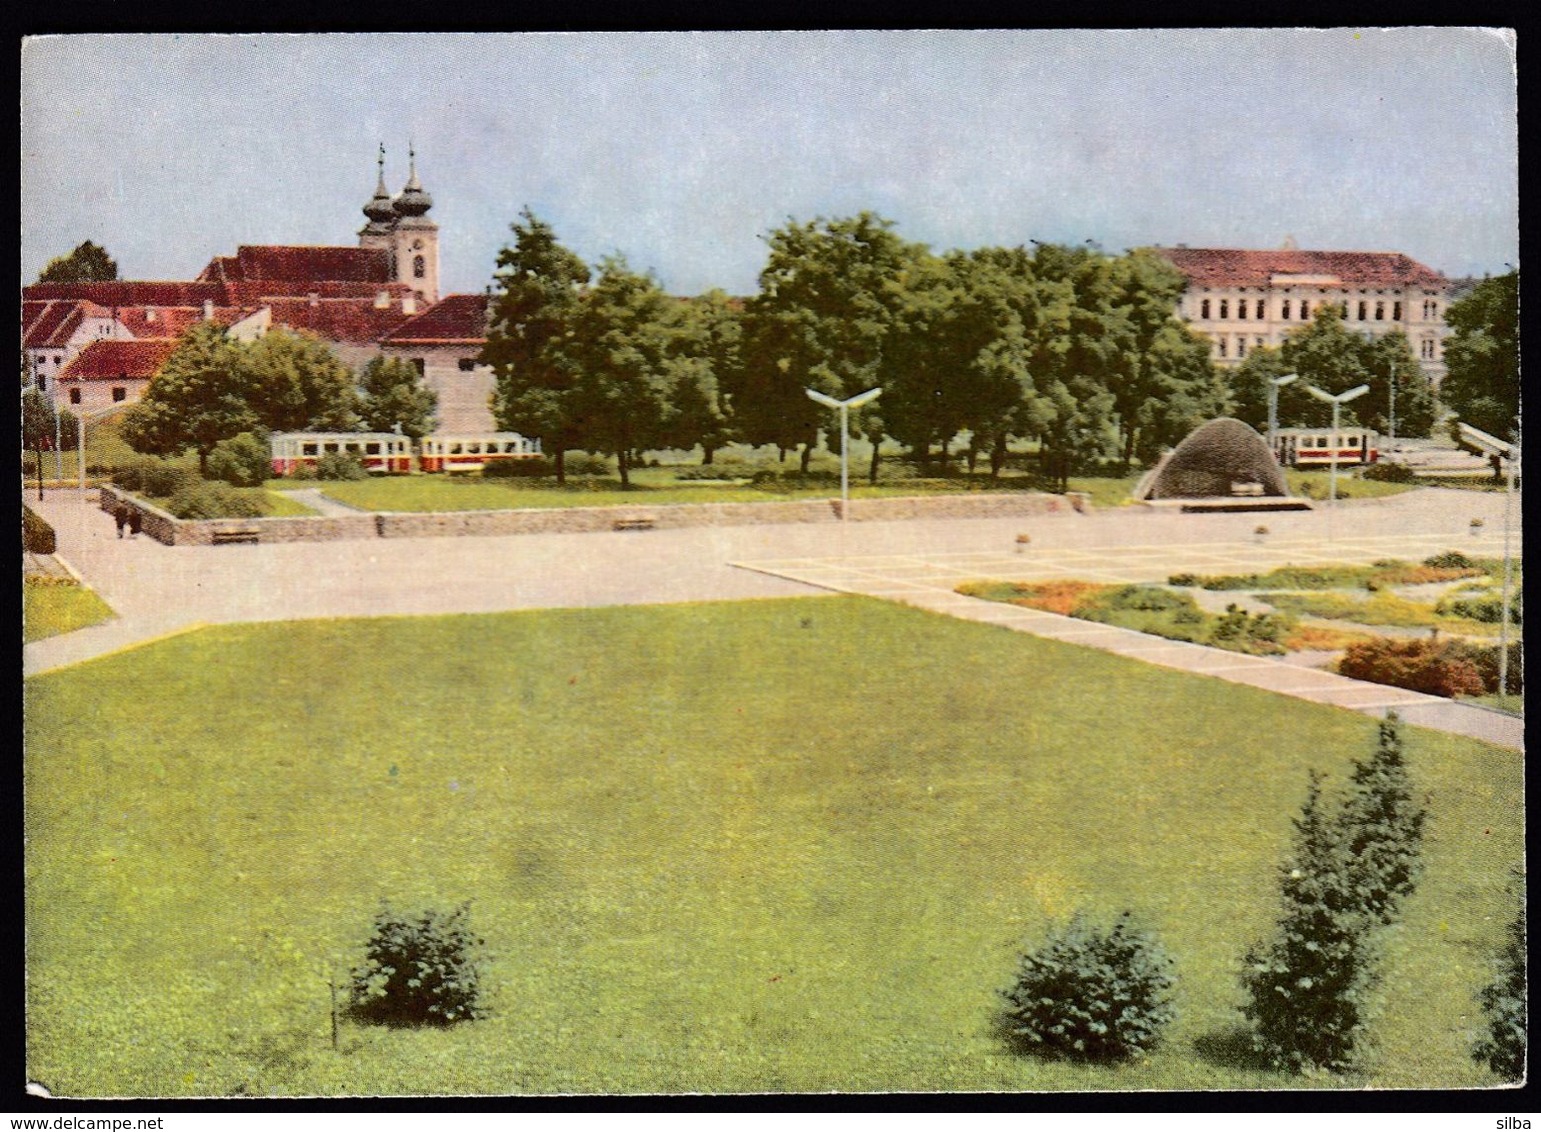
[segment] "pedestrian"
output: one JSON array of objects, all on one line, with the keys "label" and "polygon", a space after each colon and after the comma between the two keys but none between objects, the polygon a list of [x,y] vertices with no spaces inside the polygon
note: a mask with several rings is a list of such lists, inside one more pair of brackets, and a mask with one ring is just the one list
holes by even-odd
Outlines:
[{"label": "pedestrian", "polygon": [[128,519],[130,535],[131,538],[137,537],[140,532],[142,524],[142,515],[138,508],[134,508],[130,510]]},{"label": "pedestrian", "polygon": [[128,508],[124,505],[120,503],[114,507],[113,513],[116,525],[117,533],[117,537],[121,540],[124,536],[125,527],[128,525]]}]

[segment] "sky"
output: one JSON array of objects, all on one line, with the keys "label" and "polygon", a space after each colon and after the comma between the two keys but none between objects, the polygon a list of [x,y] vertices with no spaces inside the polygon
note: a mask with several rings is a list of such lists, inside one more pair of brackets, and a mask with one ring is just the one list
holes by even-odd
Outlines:
[{"label": "sky", "polygon": [[996,31],[62,36],[26,40],[22,56],[22,278],[30,283],[48,260],[89,238],[109,249],[127,279],[187,279],[240,244],[356,244],[382,141],[391,192],[406,183],[409,142],[439,225],[442,291],[479,291],[488,285],[511,225],[527,206],[590,264],[617,252],[675,293],[753,293],[766,258],[765,235],[786,223],[874,211],[934,250],[1093,240],[1110,252],[1146,245],[1245,247],[1399,251],[1452,276],[1504,272],[1519,262],[1515,39],[1491,28],[1331,30]]}]

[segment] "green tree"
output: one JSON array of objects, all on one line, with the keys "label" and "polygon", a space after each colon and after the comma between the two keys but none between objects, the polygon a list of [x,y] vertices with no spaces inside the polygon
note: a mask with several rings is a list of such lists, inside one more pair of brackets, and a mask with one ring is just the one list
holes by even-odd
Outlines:
[{"label": "green tree", "polygon": [[731,396],[732,376],[740,366],[742,327],[740,312],[723,292],[715,290],[676,304],[673,342],[669,349],[673,388],[668,400],[668,412],[663,427],[663,443],[670,447],[687,449],[699,445],[703,451],[702,465],[712,465],[715,451],[737,437]]},{"label": "green tree", "polygon": [[187,330],[175,350],[151,380],[143,398],[126,412],[121,435],[135,451],[156,455],[174,455],[192,448],[198,453],[201,474],[207,476],[209,455],[219,442],[263,425],[256,408],[261,392],[253,386],[253,370],[240,364],[237,347],[214,322],[200,322]]},{"label": "green tree", "polygon": [[1371,390],[1356,402],[1359,418],[1379,433],[1389,434],[1391,423],[1391,387],[1394,379],[1396,388],[1395,411],[1396,435],[1400,437],[1427,437],[1432,430],[1437,415],[1437,406],[1432,384],[1415,358],[1406,335],[1398,329],[1365,343],[1363,350],[1364,367],[1369,375]]},{"label": "green tree", "polygon": [[1464,422],[1507,440],[1517,439],[1520,405],[1518,321],[1518,271],[1513,271],[1481,281],[1467,296],[1449,306],[1445,320],[1454,333],[1445,343],[1446,374],[1440,386],[1440,399]]},{"label": "green tree", "polygon": [[670,352],[676,336],[677,302],[665,294],[651,276],[632,272],[622,257],[606,258],[599,276],[573,320],[573,337],[564,347],[573,381],[572,398],[579,433],[588,449],[615,455],[623,488],[629,488],[633,453],[663,443],[665,426],[672,412],[671,395],[677,392],[683,368]]},{"label": "green tree", "polygon": [[348,431],[358,426],[357,395],[353,375],[326,343],[307,334],[290,332],[280,327],[249,343],[232,343],[230,350],[231,363],[240,371],[242,385],[251,391],[252,405],[261,424],[273,431]]},{"label": "green tree", "polygon": [[591,270],[578,256],[557,242],[553,229],[526,208],[513,226],[514,244],[499,251],[495,276],[497,290],[491,307],[488,336],[479,360],[493,368],[496,381],[492,407],[498,427],[541,438],[546,452],[554,458],[558,484],[565,483],[565,452],[582,441],[569,343]]},{"label": "green tree", "polygon": [[67,254],[50,260],[39,275],[38,283],[71,283],[113,281],[119,278],[117,264],[104,249],[88,239]]},{"label": "green tree", "polygon": [[1507,927],[1505,945],[1499,959],[1497,976],[1480,993],[1479,999],[1488,1032],[1474,1045],[1473,1058],[1507,1081],[1518,1082],[1524,1080],[1528,1026],[1527,939],[1525,894],[1522,875],[1520,879],[1520,906]]},{"label": "green tree", "polygon": [[1246,955],[1242,980],[1248,996],[1242,1012],[1255,1024],[1258,1049],[1277,1067],[1297,1071],[1350,1069],[1355,1062],[1358,1044],[1365,1033],[1367,996],[1377,980],[1370,923],[1355,883],[1358,878],[1345,836],[1345,824],[1330,813],[1322,798],[1320,775],[1311,773],[1307,799],[1296,825],[1293,848],[1280,873],[1283,908],[1274,939],[1251,948]]},{"label": "green tree", "polygon": [[1420,852],[1427,810],[1415,800],[1403,753],[1400,719],[1394,711],[1381,721],[1377,749],[1368,760],[1356,760],[1341,815],[1345,828],[1346,847],[1356,875],[1356,888],[1364,908],[1385,925],[1395,921],[1403,900],[1412,893],[1421,870]]},{"label": "green tree", "polygon": [[[804,388],[815,388],[832,397],[846,398],[879,384],[880,361],[907,276],[925,249],[899,239],[889,221],[865,211],[854,218],[790,223],[770,234],[768,263],[760,275],[760,292],[747,304],[741,365],[732,393],[745,438],[751,444],[775,443],[782,451],[802,445],[802,468],[806,470],[818,430],[828,414],[805,397]],[[879,442],[883,433],[877,409],[870,415],[859,412],[853,422],[857,432]]]},{"label": "green tree", "polygon": [[415,365],[404,359],[376,356],[366,363],[359,375],[361,426],[368,431],[390,432],[398,430],[416,442],[432,430],[438,401],[437,394],[427,387]]}]

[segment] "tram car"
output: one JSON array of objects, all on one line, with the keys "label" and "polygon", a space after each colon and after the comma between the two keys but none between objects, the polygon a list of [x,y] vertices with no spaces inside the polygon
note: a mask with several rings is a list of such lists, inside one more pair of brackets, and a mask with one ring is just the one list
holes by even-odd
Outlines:
[{"label": "tram car", "polygon": [[420,467],[423,472],[479,472],[489,464],[540,457],[542,453],[540,440],[527,438],[517,432],[478,434],[432,434],[422,439]]},{"label": "tram car", "polygon": [[1374,464],[1379,458],[1376,432],[1361,428],[1343,429],[1335,433],[1329,429],[1278,429],[1275,440],[1275,452],[1280,464],[1287,467],[1327,467],[1335,461],[1341,466]]},{"label": "tram car", "polygon": [[410,438],[392,433],[274,433],[270,440],[271,462],[274,475],[279,477],[291,475],[303,465],[315,469],[323,456],[333,454],[357,455],[368,472],[379,474],[406,473],[411,470],[412,452]]}]

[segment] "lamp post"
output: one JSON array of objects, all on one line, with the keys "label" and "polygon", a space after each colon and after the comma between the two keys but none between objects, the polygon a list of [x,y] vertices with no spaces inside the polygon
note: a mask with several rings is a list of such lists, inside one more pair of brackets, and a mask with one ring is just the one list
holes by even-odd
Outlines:
[{"label": "lamp post", "polygon": [[813,389],[804,389],[807,396],[818,404],[839,410],[841,422],[841,491],[842,505],[841,512],[842,524],[848,520],[849,506],[848,471],[849,462],[848,439],[848,414],[850,409],[860,407],[876,399],[882,390],[878,387],[856,395],[843,401],[833,398]]},{"label": "lamp post", "polygon": [[1337,395],[1330,394],[1308,383],[1305,387],[1311,395],[1332,405],[1330,476],[1329,496],[1331,509],[1336,510],[1336,484],[1339,443],[1340,413],[1341,406],[1369,391],[1369,385],[1361,385]]},{"label": "lamp post", "polygon": [[1268,443],[1270,451],[1275,451],[1276,447],[1277,417],[1277,410],[1279,389],[1288,384],[1298,379],[1298,375],[1293,373],[1274,377],[1269,379],[1268,399]]}]

